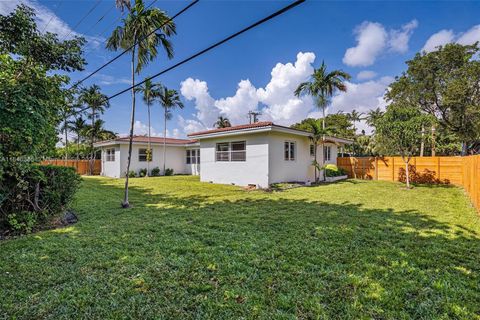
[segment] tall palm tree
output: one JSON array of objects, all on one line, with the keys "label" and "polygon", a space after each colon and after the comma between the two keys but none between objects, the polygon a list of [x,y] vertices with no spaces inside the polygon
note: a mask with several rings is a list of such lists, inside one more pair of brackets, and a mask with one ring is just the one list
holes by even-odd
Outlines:
[{"label": "tall palm tree", "polygon": [[168,89],[167,87],[163,86],[160,91],[159,98],[160,103],[164,109],[164,126],[163,149],[163,174],[165,174],[166,166],[166,132],[167,120],[171,119],[173,109],[177,108],[183,109],[184,106],[177,91],[173,89]]},{"label": "tall palm tree", "polygon": [[359,112],[357,112],[354,108],[348,115],[349,120],[352,121],[355,135],[356,133],[356,122],[358,122],[364,119],[362,116],[363,116],[363,113]]},{"label": "tall palm tree", "polygon": [[[101,93],[100,87],[97,85],[92,85],[91,87],[85,88],[80,91],[79,98],[79,102],[89,107],[90,109],[90,113],[88,117],[91,121],[91,127],[94,127],[97,116],[104,113],[105,109],[109,108],[110,104],[108,98],[105,94]],[[94,146],[95,138],[92,130],[88,135],[90,136],[90,159],[89,174],[93,174],[94,158],[95,160]]]},{"label": "tall palm tree", "polygon": [[63,106],[60,112],[60,117],[61,115],[62,122],[60,126],[60,131],[62,131],[64,135],[65,159],[66,160],[68,160],[68,131],[72,130],[69,119],[71,116],[73,111],[70,105],[66,105],[64,106]]},{"label": "tall palm tree", "polygon": [[[130,170],[132,152],[133,134],[135,118],[135,73],[139,73],[148,63],[156,58],[158,53],[158,47],[163,47],[169,59],[173,58],[173,48],[171,43],[168,38],[176,33],[175,25],[168,15],[157,8],[146,9],[143,0],[135,0],[133,6],[126,0],[118,0],[117,3],[122,9],[127,8],[129,12],[126,18],[122,20],[123,25],[115,28],[107,43],[107,48],[111,50],[124,50],[129,49],[131,54],[132,104],[130,124],[129,144],[129,148],[126,172]],[[126,173],[124,200],[121,207],[129,208],[128,189],[129,177]],[[154,33],[149,36],[147,36],[157,28],[161,28]],[[144,39],[137,44],[136,43],[139,39]]]},{"label": "tall palm tree", "polygon": [[143,100],[147,106],[148,114],[148,133],[147,168],[147,176],[151,175],[150,174],[150,163],[152,160],[151,137],[151,114],[150,110],[156,98],[158,98],[160,93],[161,84],[157,83],[153,83],[149,78],[143,84],[134,90],[143,94]]},{"label": "tall palm tree", "polygon": [[76,133],[77,152],[76,156],[76,160],[78,161],[80,157],[80,144],[84,135],[86,124],[86,123],[85,119],[81,116],[80,116],[70,121],[71,130]]},{"label": "tall palm tree", "polygon": [[369,126],[374,127],[377,120],[383,115],[383,111],[379,108],[378,107],[375,109],[373,109],[368,112],[366,117],[366,121]]},{"label": "tall palm tree", "polygon": [[[317,159],[317,147],[319,142],[322,142],[322,152],[323,150],[323,139],[325,135],[325,131],[322,126],[317,119],[309,118],[304,121],[308,125],[307,130],[311,132],[311,134],[309,138],[312,143],[314,147],[314,159],[313,163],[315,172],[315,182],[318,182],[318,171],[319,165]],[[323,159],[322,162],[324,162]]]},{"label": "tall palm tree", "polygon": [[231,124],[228,118],[227,117],[219,116],[217,120],[213,125],[217,128],[222,128],[231,127]]},{"label": "tall palm tree", "polygon": [[348,80],[352,77],[347,73],[341,70],[334,70],[328,73],[326,64],[323,61],[319,69],[314,69],[313,73],[310,77],[309,81],[304,82],[299,85],[294,92],[297,97],[305,94],[312,96],[315,100],[316,106],[322,110],[323,116],[322,127],[325,131],[325,110],[329,103],[332,96],[337,90],[345,92],[347,89],[344,81]]}]

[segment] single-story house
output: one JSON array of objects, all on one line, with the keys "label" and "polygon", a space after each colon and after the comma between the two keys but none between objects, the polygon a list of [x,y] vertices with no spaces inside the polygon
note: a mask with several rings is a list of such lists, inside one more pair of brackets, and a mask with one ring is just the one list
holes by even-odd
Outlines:
[{"label": "single-story house", "polygon": [[[273,183],[290,182],[314,182],[314,168],[312,164],[314,157],[314,148],[309,138],[310,133],[308,132],[274,124],[270,122],[258,122],[256,123],[236,126],[193,133],[188,135],[192,140],[176,139],[167,139],[167,152],[166,167],[174,169],[174,173],[195,174],[200,174],[200,181],[243,186],[253,185],[262,189]],[[114,140],[97,143],[95,146],[102,149],[102,174],[107,176],[116,177],[124,176],[125,172],[128,153],[128,138],[120,138]],[[353,142],[349,140],[335,137],[324,136],[322,152],[320,143],[317,147],[317,162],[322,163],[331,163],[336,164],[337,154],[344,145]],[[138,170],[146,167],[146,159],[147,137],[134,137],[131,170]],[[163,166],[163,138],[152,138],[153,159],[150,168]]]}]

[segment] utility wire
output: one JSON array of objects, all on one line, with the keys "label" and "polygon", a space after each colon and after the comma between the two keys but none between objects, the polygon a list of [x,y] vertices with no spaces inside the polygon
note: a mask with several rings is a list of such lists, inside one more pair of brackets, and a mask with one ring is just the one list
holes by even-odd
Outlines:
[{"label": "utility wire", "polygon": [[62,0],[59,0],[55,8],[54,9],[53,11],[52,9],[52,14],[46,25],[44,27],[42,31],[40,32],[43,33],[44,33],[47,28],[55,16],[56,16],[55,11],[55,10],[59,10],[58,9],[61,5],[62,4]]},{"label": "utility wire", "polygon": [[118,59],[138,44],[143,41],[156,32],[164,26],[172,21],[177,17],[185,12],[189,9],[194,5],[200,1],[198,0],[194,0],[189,4],[173,16],[171,17],[157,28],[152,31],[145,36],[139,39],[133,44],[112,59],[107,62],[85,77],[73,85],[68,89],[70,90],[76,87],[83,82],[88,79],[101,70]]},{"label": "utility wire", "polygon": [[64,40],[69,37],[71,33],[87,18],[96,8],[101,2],[101,0],[97,0],[95,4],[91,8],[77,23],[70,31],[67,35],[63,37],[63,41]]},{"label": "utility wire", "polygon": [[115,9],[115,4],[113,4],[97,21],[88,29],[89,30],[84,33],[86,34],[90,33],[91,29],[92,31],[94,27],[98,25],[98,22],[99,24],[114,7]]},{"label": "utility wire", "polygon": [[[176,68],[213,49],[234,38],[282,14],[290,10],[306,1],[307,0],[297,0],[289,5],[260,20],[237,32],[227,37],[204,49],[181,61],[169,67],[150,77],[146,78],[142,81],[136,84],[118,92],[106,98],[107,101],[116,97],[132,89],[145,83],[146,81],[151,80],[171,70]],[[90,108],[88,106],[77,111],[76,113],[80,113]]]}]

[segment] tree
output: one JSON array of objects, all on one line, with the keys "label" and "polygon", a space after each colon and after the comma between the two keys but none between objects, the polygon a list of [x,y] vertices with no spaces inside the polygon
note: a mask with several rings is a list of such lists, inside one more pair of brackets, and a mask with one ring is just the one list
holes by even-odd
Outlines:
[{"label": "tree", "polygon": [[150,175],[150,170],[149,165],[152,160],[151,137],[151,107],[156,99],[158,98],[160,94],[161,84],[157,83],[153,83],[149,78],[143,84],[135,89],[137,91],[143,94],[143,100],[147,106],[148,114],[148,139],[147,162],[147,173],[146,177]]},{"label": "tree", "polygon": [[368,112],[366,118],[366,122],[369,126],[374,127],[377,120],[383,115],[383,111],[379,108],[378,107],[375,109],[373,109]]},{"label": "tree", "polygon": [[460,139],[462,147],[462,156],[467,153],[469,146],[480,138],[480,63],[478,56],[480,50],[477,44],[464,46],[459,44],[448,44],[435,51],[428,53],[424,52],[416,54],[412,60],[407,61],[408,69],[392,83],[386,97],[390,102],[406,102],[437,118],[440,125],[451,131]]},{"label": "tree", "polygon": [[[123,25],[116,28],[108,40],[107,44],[107,48],[111,50],[129,49],[131,54],[132,104],[130,124],[129,144],[129,148],[126,172],[129,173],[132,153],[133,135],[135,117],[135,73],[139,74],[143,67],[156,58],[158,53],[157,47],[162,47],[169,58],[173,58],[173,48],[168,38],[176,33],[175,24],[166,13],[156,8],[146,9],[142,0],[135,0],[133,7],[128,0],[118,0],[117,3],[121,9],[127,8],[129,12],[128,16],[122,20]],[[122,205],[123,208],[129,208],[128,189],[129,176],[126,173],[124,199]],[[158,28],[161,28],[149,36],[147,36]],[[137,44],[136,44],[139,39],[144,39]]]},{"label": "tree", "polygon": [[78,161],[80,157],[80,145],[82,140],[85,135],[86,127],[86,123],[85,118],[84,120],[82,116],[78,116],[73,120],[70,121],[70,127],[73,132],[75,132],[76,136],[77,149],[76,156],[76,160]]},{"label": "tree", "polygon": [[[325,132],[321,125],[319,121],[311,118],[305,120],[304,124],[308,127],[311,134],[309,138],[313,145],[314,149],[314,162],[313,160],[314,170],[315,182],[318,182],[318,169],[319,165],[317,159],[317,150],[318,142],[321,141],[322,143],[322,151],[323,149],[323,142],[325,134]],[[323,156],[322,159],[324,158]],[[322,163],[324,162],[323,160]]]},{"label": "tree", "polygon": [[[105,109],[109,108],[110,104],[107,96],[101,93],[101,88],[97,85],[93,85],[87,88],[84,88],[80,91],[79,100],[80,103],[87,106],[91,111],[88,116],[91,121],[90,127],[92,128],[95,126],[95,122],[98,115],[104,113]],[[93,174],[94,163],[95,157],[94,146],[95,138],[94,131],[90,130],[87,134],[90,138],[90,145],[91,153],[89,169],[89,174]]]},{"label": "tree", "polygon": [[62,123],[61,121],[60,131],[63,131],[64,136],[64,140],[65,152],[64,154],[65,160],[68,160],[68,131],[72,129],[71,124],[69,120],[69,117],[73,114],[73,110],[71,106],[72,105],[66,104],[62,107],[60,112],[61,114]]},{"label": "tree", "polygon": [[217,120],[213,125],[217,128],[224,128],[231,127],[231,124],[228,118],[227,117],[219,116]]},{"label": "tree", "polygon": [[406,187],[410,189],[409,168],[409,161],[419,150],[419,145],[422,138],[421,130],[424,125],[431,123],[431,118],[423,113],[417,108],[404,103],[393,103],[388,106],[386,111],[376,124],[376,133],[375,137],[381,154],[400,155],[405,164]]},{"label": "tree", "polygon": [[164,109],[164,126],[163,149],[163,174],[165,174],[166,166],[166,140],[167,120],[171,119],[173,109],[178,108],[183,109],[184,106],[177,91],[173,89],[168,89],[167,87],[163,86],[160,91],[158,100],[159,99],[160,103]]},{"label": "tree", "polygon": [[350,120],[353,124],[353,128],[356,135],[356,122],[358,122],[364,119],[362,116],[363,116],[363,113],[359,112],[357,112],[354,108],[348,115],[348,116]]},{"label": "tree", "polygon": [[326,129],[325,120],[325,110],[329,103],[330,99],[337,90],[346,92],[347,88],[344,82],[352,77],[347,73],[340,70],[334,70],[330,72],[327,71],[327,67],[323,61],[319,69],[314,69],[312,76],[311,74],[310,80],[302,83],[297,87],[294,93],[297,97],[304,95],[308,95],[312,96],[315,102],[316,106],[322,110],[323,117],[322,128]]}]

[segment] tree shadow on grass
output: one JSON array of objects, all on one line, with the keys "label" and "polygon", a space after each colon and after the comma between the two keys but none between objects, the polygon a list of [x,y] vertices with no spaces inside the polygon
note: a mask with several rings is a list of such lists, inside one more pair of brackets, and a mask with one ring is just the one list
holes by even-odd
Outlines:
[{"label": "tree shadow on grass", "polygon": [[[36,242],[29,239],[6,242],[0,255],[1,267],[13,276],[6,279],[2,298],[6,315],[61,317],[87,313],[94,317],[129,317],[153,318],[160,315],[170,318],[343,318],[397,319],[402,318],[476,318],[480,313],[480,241],[475,229],[442,223],[421,212],[389,209],[374,210],[346,202],[338,204],[317,201],[252,195],[246,192],[240,198],[234,191],[231,198],[220,200],[211,195],[198,193],[190,196],[176,196],[151,189],[132,186],[130,190],[134,209],[124,210],[110,206],[119,201],[106,200],[93,212],[84,199],[78,203],[81,219],[72,237],[53,233]],[[121,194],[121,188],[96,181],[89,183],[99,199]],[[52,288],[60,289],[54,294]]]}]

